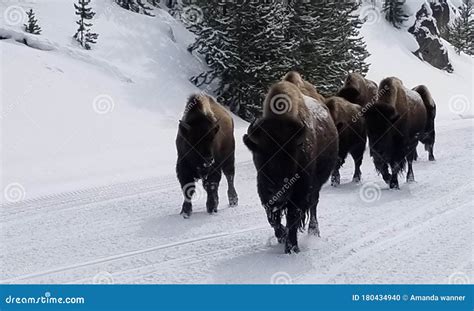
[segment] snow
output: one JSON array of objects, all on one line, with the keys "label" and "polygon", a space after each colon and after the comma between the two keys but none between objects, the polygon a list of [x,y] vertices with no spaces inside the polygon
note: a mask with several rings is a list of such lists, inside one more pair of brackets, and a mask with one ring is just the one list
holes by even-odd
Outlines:
[{"label": "snow", "polygon": [[[93,28],[100,36],[92,51],[83,51],[71,38],[76,28],[72,0],[12,1],[0,2],[0,33],[11,38],[0,41],[1,147],[3,205],[0,210],[0,283],[268,283],[279,281],[298,283],[450,283],[455,275],[468,283],[474,281],[472,251],[473,154],[472,59],[465,55],[457,56],[450,46],[448,51],[455,70],[452,75],[436,69],[414,57],[415,39],[404,30],[395,30],[382,20],[366,24],[362,30],[371,53],[369,79],[379,81],[388,76],[399,76],[409,88],[422,84],[428,85],[438,106],[436,162],[428,162],[425,152],[419,149],[420,160],[414,164],[416,184],[401,183],[401,191],[391,191],[376,174],[367,151],[362,167],[363,179],[361,185],[350,183],[354,166],[349,159],[341,171],[342,185],[337,188],[324,185],[318,209],[321,239],[299,233],[301,254],[288,256],[274,239],[256,191],[256,174],[251,157],[241,138],[249,125],[236,117],[236,186],[240,200],[238,208],[227,208],[225,182],[221,182],[219,214],[210,217],[205,211],[205,193],[198,187],[192,218],[185,220],[179,215],[182,197],[174,172],[176,157],[174,142],[177,126],[188,96],[197,90],[187,79],[205,68],[202,62],[187,52],[186,47],[193,37],[165,12],[155,9],[156,18],[131,13],[114,6],[111,0],[93,2],[97,13]],[[34,9],[43,31],[41,36],[24,35],[19,25],[11,25],[5,19],[5,12],[11,5]],[[25,38],[37,48],[31,48],[22,43]]]}]

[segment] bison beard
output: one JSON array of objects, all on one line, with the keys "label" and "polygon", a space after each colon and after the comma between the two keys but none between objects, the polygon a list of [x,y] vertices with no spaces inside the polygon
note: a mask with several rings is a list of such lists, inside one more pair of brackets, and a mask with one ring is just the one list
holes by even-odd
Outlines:
[{"label": "bison beard", "polygon": [[[257,170],[257,185],[259,196],[267,214],[268,221],[274,229],[276,237],[280,243],[285,242],[285,253],[299,252],[297,240],[297,231],[305,227],[306,221],[306,213],[310,213],[309,232],[315,235],[319,235],[319,228],[317,218],[317,206],[321,187],[328,179],[337,159],[338,144],[337,131],[326,107],[310,98],[304,98],[302,94],[294,84],[287,82],[281,82],[274,85],[270,90],[264,103],[264,116],[252,123],[242,140],[252,153],[255,166]],[[286,98],[289,100],[287,113],[275,113],[271,106],[274,98]],[[281,223],[282,215],[286,215],[286,228]]]},{"label": "bison beard", "polygon": [[233,121],[229,113],[209,96],[203,95],[194,95],[189,98],[184,115],[180,123],[176,143],[178,158],[176,168],[177,176],[180,183],[184,198],[181,213],[185,218],[190,217],[192,212],[192,198],[195,192],[195,182],[201,178],[207,194],[206,206],[209,214],[216,213],[219,201],[218,194],[218,188],[223,172],[226,177],[228,185],[228,197],[230,206],[237,206],[238,200],[234,185],[234,159],[235,143],[233,133]]}]

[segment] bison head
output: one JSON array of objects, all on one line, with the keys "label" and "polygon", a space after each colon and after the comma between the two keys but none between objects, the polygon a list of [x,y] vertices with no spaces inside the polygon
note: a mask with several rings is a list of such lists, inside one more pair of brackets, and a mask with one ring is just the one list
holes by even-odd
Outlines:
[{"label": "bison head", "polygon": [[215,161],[214,154],[213,155],[214,149],[213,147],[215,138],[219,130],[219,126],[218,122],[208,117],[203,116],[184,121],[180,121],[179,128],[179,133],[185,146],[186,157],[189,161],[194,166],[201,177],[204,177],[208,175]]},{"label": "bison head", "polygon": [[244,143],[252,153],[255,166],[257,170],[257,182],[258,192],[262,203],[266,209],[268,216],[272,213],[283,208],[287,202],[289,197],[293,190],[291,182],[298,174],[299,167],[298,162],[300,157],[306,129],[302,124],[294,120],[280,119],[261,119],[256,121],[249,127],[248,132],[243,138]]}]

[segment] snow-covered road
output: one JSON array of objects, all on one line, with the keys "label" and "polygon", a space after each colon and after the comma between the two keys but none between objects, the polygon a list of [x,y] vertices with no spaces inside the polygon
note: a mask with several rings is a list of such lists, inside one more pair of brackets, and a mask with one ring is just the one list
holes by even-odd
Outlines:
[{"label": "snow-covered road", "polygon": [[428,163],[426,153],[419,147],[420,160],[414,166],[417,182],[413,184],[402,183],[400,191],[391,191],[376,174],[367,153],[363,166],[363,184],[351,184],[352,164],[350,160],[341,171],[343,185],[336,189],[327,185],[323,188],[319,208],[321,239],[300,232],[300,255],[286,255],[274,239],[256,192],[256,172],[249,157],[238,157],[236,184],[240,197],[239,208],[226,207],[225,187],[221,187],[221,205],[218,215],[210,216],[205,212],[205,196],[198,190],[193,217],[187,221],[178,215],[181,205],[181,193],[174,175],[71,192],[3,205],[0,218],[0,278],[2,283],[85,283],[102,282],[125,283],[266,283],[277,282],[310,283],[449,283],[454,277],[473,281],[473,126],[473,120],[447,120],[439,123],[435,154],[438,162]]}]

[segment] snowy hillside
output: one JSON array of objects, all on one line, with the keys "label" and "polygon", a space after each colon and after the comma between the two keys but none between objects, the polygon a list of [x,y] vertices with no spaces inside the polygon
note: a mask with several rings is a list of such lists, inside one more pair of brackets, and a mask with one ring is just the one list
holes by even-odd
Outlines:
[{"label": "snowy hillside", "polygon": [[155,19],[123,10],[109,1],[96,1],[94,27],[101,39],[92,51],[84,51],[72,38],[76,28],[73,1],[22,1],[20,6],[12,6],[10,2],[0,4],[1,14],[0,34],[11,35],[15,38],[25,36],[15,19],[22,15],[21,8],[34,8],[44,31],[41,36],[28,35],[29,39],[42,48],[52,50],[47,52],[30,48],[11,39],[0,41],[2,56],[2,126],[5,133],[2,154],[4,160],[3,181],[20,183],[25,189],[25,198],[82,187],[174,172],[174,165],[168,161],[175,156],[174,141],[177,119],[189,94],[198,90],[188,81],[188,77],[203,70],[200,62],[189,54],[186,48],[192,37],[184,28],[165,12],[157,10]]},{"label": "snowy hillside", "polygon": [[[100,35],[98,43],[90,52],[81,48],[71,39],[76,29],[73,0],[11,0],[0,2],[0,38],[0,62],[2,197],[0,236],[0,281],[18,283],[81,283],[104,282],[127,283],[266,283],[274,282],[347,283],[428,283],[473,282],[472,204],[473,199],[473,65],[471,56],[456,54],[448,48],[455,71],[451,75],[422,62],[412,54],[416,40],[405,30],[396,30],[385,22],[377,10],[366,13],[375,15],[362,29],[371,57],[368,78],[378,82],[386,76],[399,76],[409,88],[423,83],[429,87],[438,106],[436,163],[428,163],[426,153],[419,148],[420,159],[414,166],[417,183],[408,185],[403,182],[400,191],[390,191],[375,172],[367,151],[362,168],[364,182],[360,185],[349,183],[353,167],[350,160],[341,171],[342,185],[337,190],[326,185],[322,190],[319,210],[322,239],[317,239],[300,233],[302,254],[288,257],[274,240],[256,192],[256,171],[241,138],[249,124],[236,118],[236,187],[240,197],[240,207],[231,209],[221,203],[219,215],[210,216],[205,213],[205,194],[198,188],[194,216],[185,222],[179,214],[182,198],[174,172],[176,156],[174,143],[177,127],[187,96],[198,90],[187,79],[204,69],[204,64],[185,50],[194,37],[165,12],[156,8],[154,18],[132,13],[115,6],[112,0],[93,1],[96,14],[93,29]],[[34,8],[43,31],[40,36],[24,35],[21,27],[24,9]],[[221,201],[225,202],[225,190],[222,186]],[[37,49],[23,44],[24,38]]]}]

